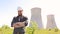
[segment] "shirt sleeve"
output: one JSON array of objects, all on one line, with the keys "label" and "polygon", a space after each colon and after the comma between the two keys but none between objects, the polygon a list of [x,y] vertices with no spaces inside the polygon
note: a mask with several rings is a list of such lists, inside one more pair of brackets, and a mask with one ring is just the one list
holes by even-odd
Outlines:
[{"label": "shirt sleeve", "polygon": [[28,21],[25,21],[25,26],[29,25],[28,24]]},{"label": "shirt sleeve", "polygon": [[17,22],[15,21],[15,17],[14,17],[11,23],[11,27],[13,27],[13,23]]},{"label": "shirt sleeve", "polygon": [[28,24],[28,20],[27,22],[28,18],[26,18],[25,22],[25,26],[29,25]]}]

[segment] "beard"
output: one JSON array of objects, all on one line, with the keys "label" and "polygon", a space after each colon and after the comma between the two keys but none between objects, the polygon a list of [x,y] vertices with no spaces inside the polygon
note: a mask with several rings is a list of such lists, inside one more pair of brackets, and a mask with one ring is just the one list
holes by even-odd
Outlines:
[{"label": "beard", "polygon": [[22,14],[17,15],[20,16],[22,16]]}]

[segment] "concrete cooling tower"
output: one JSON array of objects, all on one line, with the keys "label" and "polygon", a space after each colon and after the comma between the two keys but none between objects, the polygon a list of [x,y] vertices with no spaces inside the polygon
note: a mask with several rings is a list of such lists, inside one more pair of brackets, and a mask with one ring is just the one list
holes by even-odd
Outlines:
[{"label": "concrete cooling tower", "polygon": [[[41,13],[41,8],[40,8],[34,7],[36,8],[32,8],[31,11],[31,21],[35,21],[38,25],[38,28],[43,28],[42,20]],[[31,22],[29,26],[33,26],[31,24]]]},{"label": "concrete cooling tower", "polygon": [[54,17],[54,15],[48,15],[47,18],[47,27],[45,28],[50,29],[57,28]]}]

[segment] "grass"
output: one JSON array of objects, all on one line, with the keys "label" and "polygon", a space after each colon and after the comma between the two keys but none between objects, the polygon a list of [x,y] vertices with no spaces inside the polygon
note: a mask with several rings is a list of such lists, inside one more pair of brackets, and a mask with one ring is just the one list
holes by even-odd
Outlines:
[{"label": "grass", "polygon": [[[36,23],[37,22],[31,22],[32,26],[30,27],[26,27],[25,30],[25,34],[60,34],[60,30],[56,28],[50,29],[39,29]],[[8,27],[7,25],[2,25],[4,26],[0,27],[0,34],[12,34],[13,32],[13,28]]]}]

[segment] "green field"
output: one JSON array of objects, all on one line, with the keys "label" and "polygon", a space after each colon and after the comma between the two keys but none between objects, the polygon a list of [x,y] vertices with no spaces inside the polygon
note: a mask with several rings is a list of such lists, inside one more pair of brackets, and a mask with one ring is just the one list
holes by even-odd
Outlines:
[{"label": "green field", "polygon": [[[36,23],[34,22],[30,22],[32,23],[32,27],[26,27],[25,30],[25,34],[60,34],[60,30],[56,28],[50,29],[39,29]],[[0,34],[12,34],[13,32],[13,28],[8,27],[10,26],[4,25],[1,27],[0,28]]]}]

